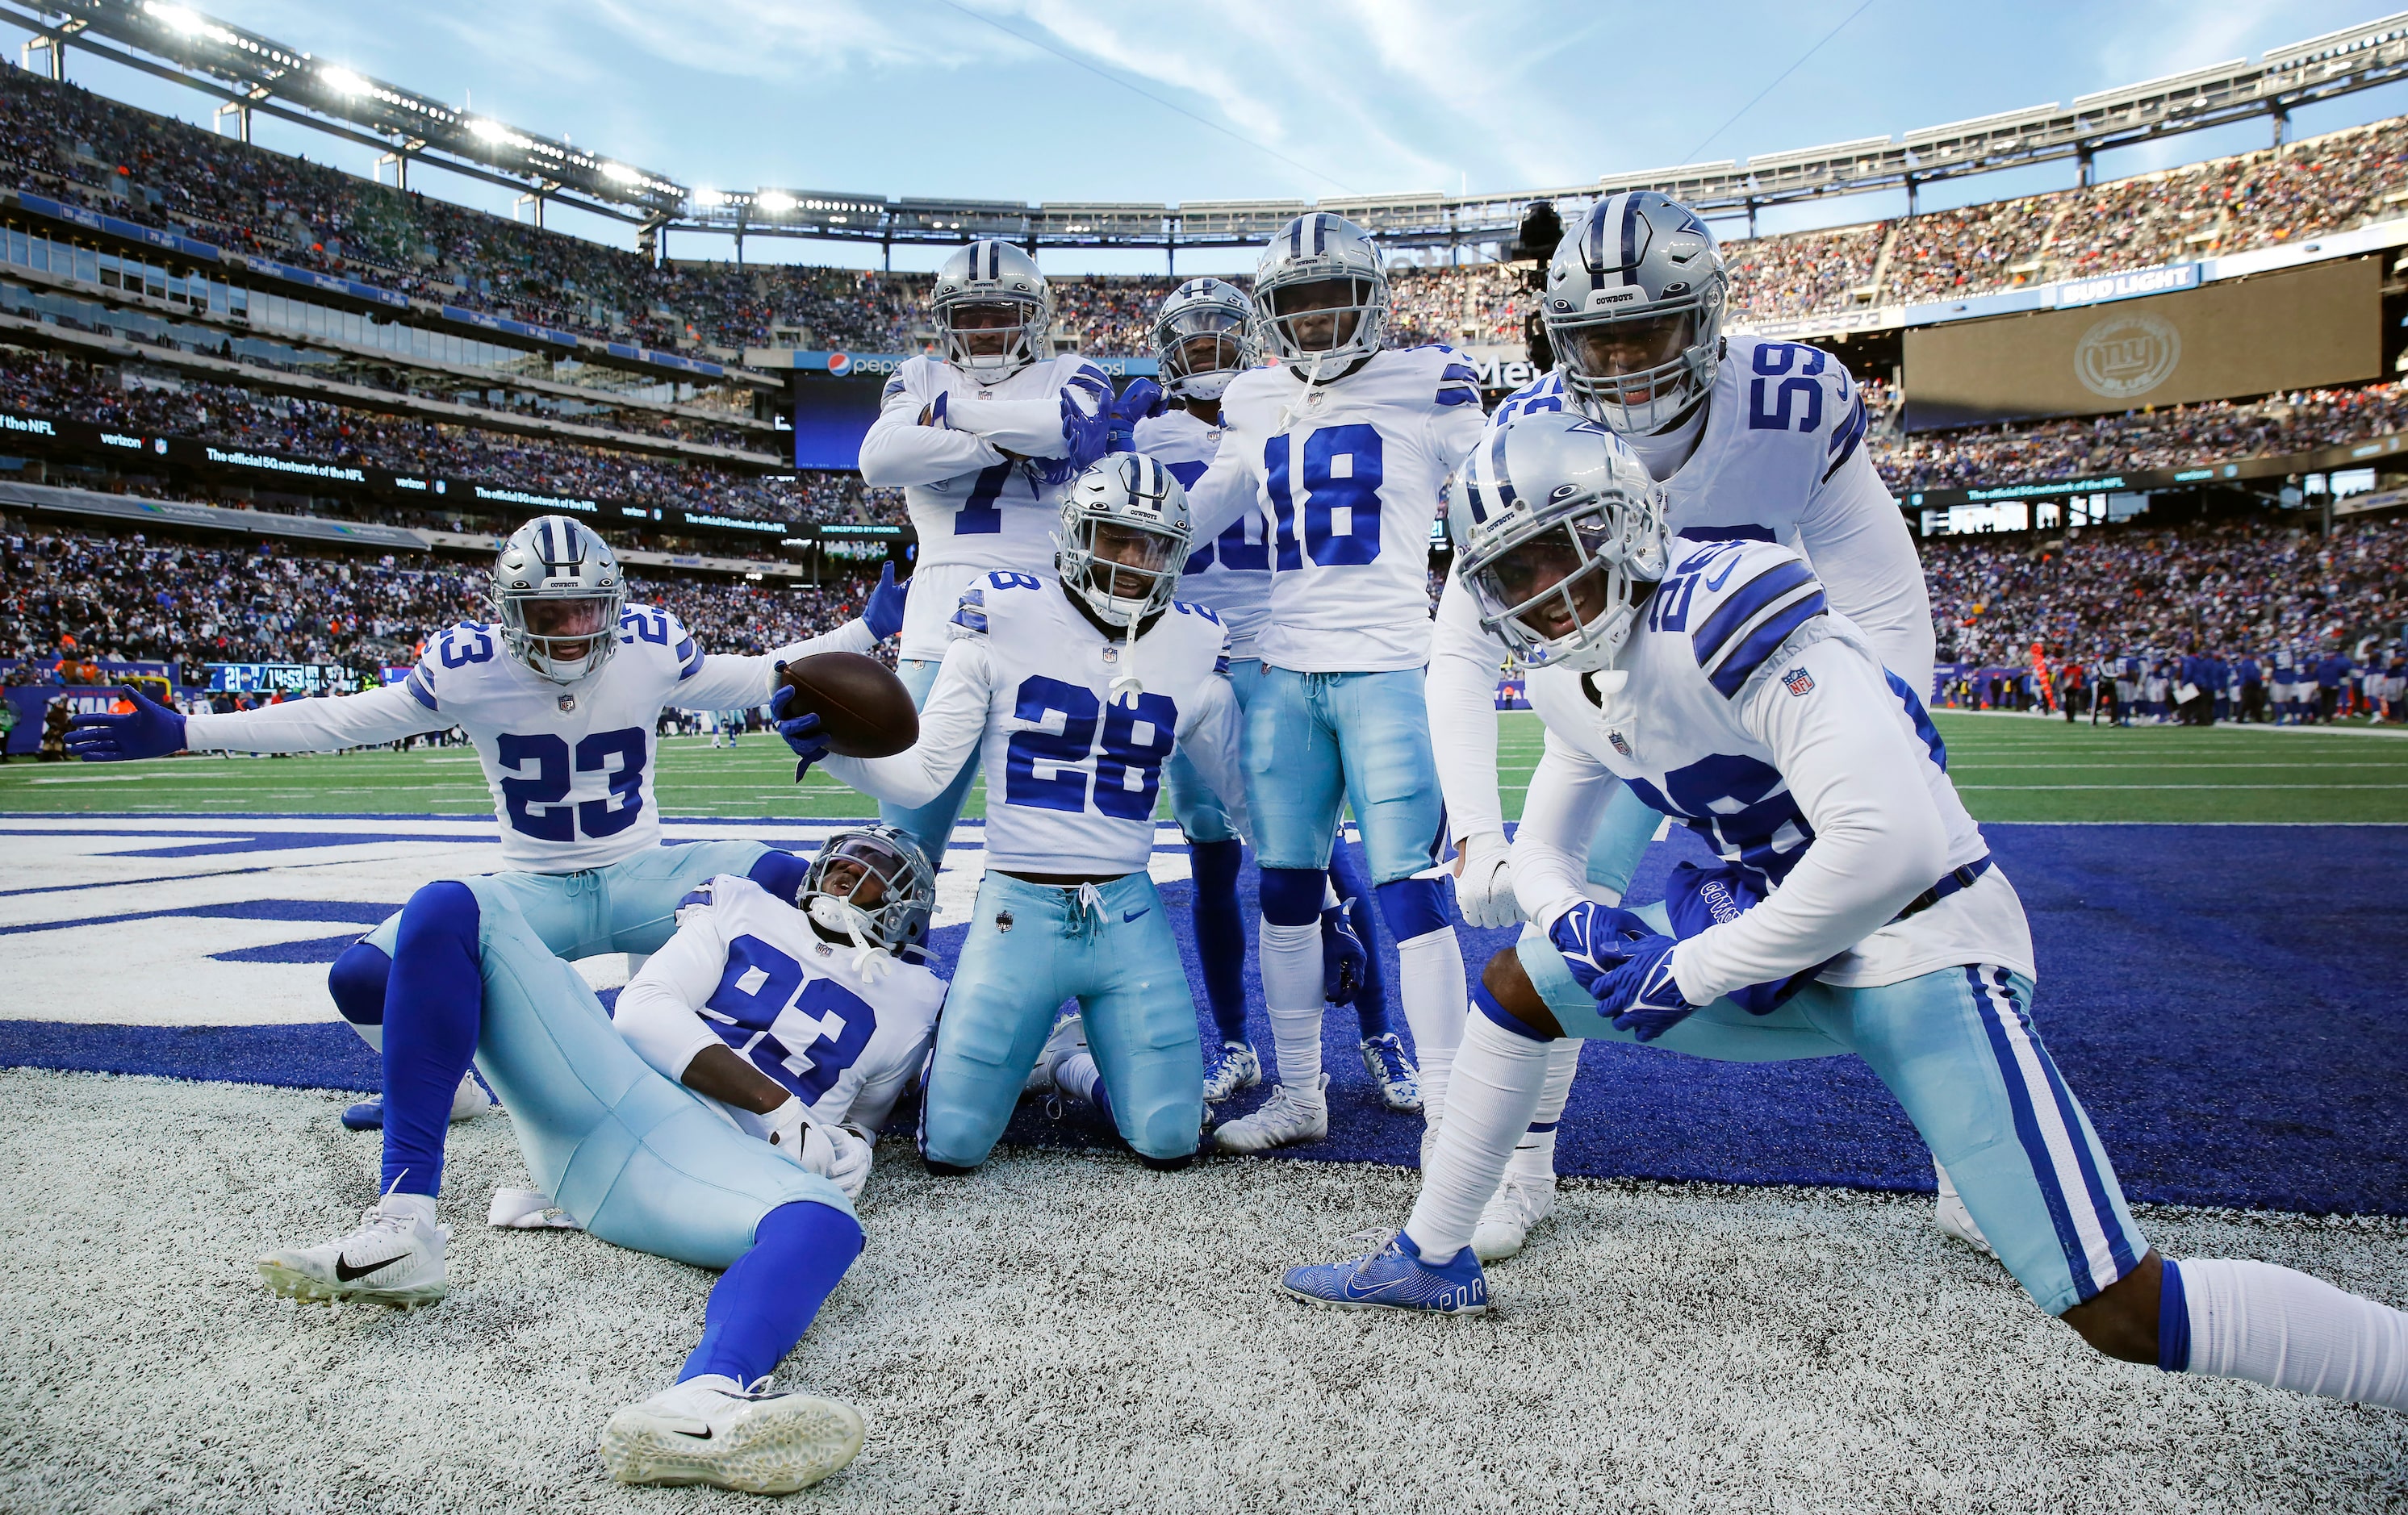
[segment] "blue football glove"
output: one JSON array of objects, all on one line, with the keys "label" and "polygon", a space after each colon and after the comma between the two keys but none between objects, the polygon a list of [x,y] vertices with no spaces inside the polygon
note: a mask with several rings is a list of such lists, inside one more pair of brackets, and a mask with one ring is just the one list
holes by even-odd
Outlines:
[{"label": "blue football glove", "polygon": [[1141,377],[1132,380],[1111,405],[1111,451],[1134,451],[1134,428],[1140,420],[1162,414],[1167,407],[1164,392],[1155,380]]},{"label": "blue football glove", "polygon": [[1672,970],[1672,956],[1677,944],[1671,937],[1653,935],[1630,946],[1626,962],[1602,976],[1591,989],[1601,1014],[1612,1017],[1614,1028],[1634,1034],[1641,1042],[1652,1042],[1699,1008],[1686,1001]]},{"label": "blue football glove", "polygon": [[71,719],[64,742],[69,755],[90,762],[110,762],[156,758],[178,753],[185,749],[186,717],[133,689],[121,690],[136,707],[131,714],[81,714]]},{"label": "blue football glove", "polygon": [[1350,1003],[1365,980],[1368,965],[1367,948],[1349,923],[1347,904],[1326,907],[1321,913],[1324,956],[1325,999],[1332,1003]]},{"label": "blue football glove", "polygon": [[875,637],[882,641],[898,634],[903,625],[910,581],[896,582],[892,561],[882,565],[880,581],[868,597],[862,614],[863,620]]},{"label": "blue football glove", "polygon": [[1115,421],[1110,401],[1100,403],[1096,415],[1088,416],[1067,390],[1060,394],[1063,432],[1068,455],[1058,460],[1039,460],[1040,474],[1050,485],[1073,478],[1114,449],[1111,440]]},{"label": "blue football glove", "polygon": [[831,752],[829,742],[821,735],[819,716],[813,712],[793,717],[788,713],[796,695],[793,687],[781,685],[772,696],[769,707],[778,733],[798,758],[795,779],[799,783],[810,766]]},{"label": "blue football glove", "polygon": [[1549,937],[1580,987],[1595,995],[1602,976],[1621,965],[1627,958],[1630,944],[1652,937],[1656,934],[1644,921],[1629,911],[1584,900],[1568,911],[1549,930]]}]

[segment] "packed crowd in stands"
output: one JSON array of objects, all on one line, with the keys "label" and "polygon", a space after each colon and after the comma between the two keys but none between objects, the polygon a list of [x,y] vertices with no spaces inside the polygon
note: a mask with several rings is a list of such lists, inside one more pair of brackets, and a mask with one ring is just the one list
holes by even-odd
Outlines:
[{"label": "packed crowd in stands", "polygon": [[2246,401],[2219,401],[2143,411],[1947,432],[1874,437],[1874,459],[1885,481],[1894,490],[1986,486],[2300,452],[2400,431],[2408,425],[2408,383],[2389,382],[2358,388],[2297,392]]},{"label": "packed crowd in stands", "polygon": [[[129,533],[101,535],[0,514],[0,670],[7,682],[50,682],[61,665],[160,661],[179,667],[187,682],[208,663],[341,664],[371,677],[381,666],[410,664],[427,636],[455,623],[491,618],[483,566],[434,558],[372,560],[312,555],[279,545],[204,546]],[[629,574],[630,599],[668,609],[711,651],[759,653],[830,629],[857,613],[870,581],[853,578],[820,588],[700,578],[652,578]]]}]

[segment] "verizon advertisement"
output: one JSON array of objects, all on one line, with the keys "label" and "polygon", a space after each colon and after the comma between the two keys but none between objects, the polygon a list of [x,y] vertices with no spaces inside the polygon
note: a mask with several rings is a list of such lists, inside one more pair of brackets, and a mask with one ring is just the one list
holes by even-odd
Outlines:
[{"label": "verizon advertisement", "polygon": [[1903,336],[1908,430],[1926,431],[2030,418],[2103,414],[2377,378],[2381,363],[2381,275],[2377,259],[2360,257],[2166,293],[2083,307],[1909,329]]}]

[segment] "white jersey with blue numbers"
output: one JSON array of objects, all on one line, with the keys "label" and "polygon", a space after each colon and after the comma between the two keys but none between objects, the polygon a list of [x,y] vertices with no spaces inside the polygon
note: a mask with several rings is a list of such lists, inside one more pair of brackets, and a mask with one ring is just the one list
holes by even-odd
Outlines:
[{"label": "white jersey with blue numbers", "polygon": [[1213,465],[1190,493],[1198,536],[1215,536],[1245,513],[1259,513],[1269,531],[1273,574],[1268,618],[1255,639],[1256,653],[1269,665],[1303,672],[1371,672],[1420,668],[1428,659],[1430,618],[1427,580],[1430,530],[1449,475],[1478,439],[1483,424],[1476,372],[1463,356],[1443,346],[1379,350],[1352,372],[1307,388],[1305,368],[1294,365],[1250,370],[1233,379],[1222,401],[1226,434]]},{"label": "white jersey with blue numbers", "polygon": [[[1175,601],[1134,644],[1098,632],[1051,578],[993,571],[962,595],[955,615],[955,636],[920,717],[920,742],[904,754],[871,760],[829,757],[826,771],[875,798],[904,806],[925,804],[944,789],[976,748],[987,783],[986,850],[988,866],[1011,873],[1114,877],[1146,869],[1152,856],[1162,765],[1174,750],[1183,750],[1229,810],[1237,830],[1248,832],[1240,766],[1238,707],[1227,679],[1225,628],[1206,607]],[[1126,675],[1138,679],[1143,693],[1115,700],[1111,685]]]},{"label": "white jersey with blue numbers", "polygon": [[[1770,892],[1764,904],[1685,944],[1675,970],[1694,1003],[1827,963],[1822,980],[1841,986],[1878,986],[1953,965],[1984,961],[2034,972],[2028,928],[2013,891],[1987,860],[1986,843],[1946,777],[1946,750],[1917,693],[1881,664],[1860,629],[1829,608],[1823,587],[1798,556],[1771,543],[1673,539],[1670,569],[1616,664],[1623,680],[1558,667],[1532,671],[1526,695],[1547,727],[1546,748],[1514,846],[1517,894],[1533,918],[1549,922],[1583,895],[1585,851],[1612,777],[1696,833]],[[1892,920],[1907,901],[1960,869],[1979,866],[1972,882],[1903,920]]]},{"label": "white jersey with blue numbers", "polygon": [[[681,902],[678,931],[622,991],[613,1016],[619,1032],[654,1069],[680,1080],[695,1056],[714,1044],[729,1048],[792,1093],[823,1123],[855,1123],[874,1132],[883,1122],[898,1093],[921,1068],[947,988],[929,969],[821,937],[800,911],[744,878],[724,874]],[[723,1106],[732,1119],[758,1136],[767,1134],[753,1113]]]},{"label": "white jersey with blue numbers", "polygon": [[660,823],[653,794],[657,723],[663,707],[707,711],[765,705],[774,689],[774,664],[826,650],[867,651],[876,640],[858,620],[827,636],[759,656],[706,655],[674,617],[656,607],[631,604],[620,616],[618,651],[585,679],[569,687],[544,679],[507,654],[498,625],[468,623],[433,638],[406,681],[361,693],[187,719],[186,744],[194,750],[327,751],[459,727],[476,749],[495,805],[505,867],[526,872],[563,873],[605,866],[660,844]]},{"label": "white jersey with blue numbers", "polygon": [[[1734,336],[1727,339],[1711,396],[1703,434],[1691,456],[1663,482],[1670,528],[1679,534],[1751,536],[1779,542],[1806,558],[1838,610],[1870,637],[1884,665],[1927,693],[1935,648],[1928,589],[1905,519],[1875,470],[1866,441],[1870,420],[1860,390],[1836,357],[1801,344]],[[1552,371],[1502,401],[1489,424],[1493,430],[1521,412],[1566,408],[1560,373]]]},{"label": "white jersey with blue numbers", "polygon": [[908,659],[939,659],[949,639],[946,628],[958,594],[984,570],[1052,573],[1061,501],[1072,478],[1105,450],[1111,384],[1100,366],[1074,355],[1044,360],[988,386],[936,357],[916,356],[906,361],[886,383],[880,414],[862,442],[859,465],[867,485],[902,488],[917,541],[913,593],[907,602],[900,655]]},{"label": "white jersey with blue numbers", "polygon": [[[1227,628],[1231,658],[1253,658],[1254,637],[1268,613],[1271,582],[1270,550],[1263,516],[1247,510],[1211,539],[1200,542],[1186,561],[1179,589],[1180,599],[1212,608]],[[1204,475],[1219,450],[1225,429],[1206,422],[1186,410],[1175,408],[1140,422],[1134,431],[1135,450],[1159,461],[1184,488],[1192,489]]]}]

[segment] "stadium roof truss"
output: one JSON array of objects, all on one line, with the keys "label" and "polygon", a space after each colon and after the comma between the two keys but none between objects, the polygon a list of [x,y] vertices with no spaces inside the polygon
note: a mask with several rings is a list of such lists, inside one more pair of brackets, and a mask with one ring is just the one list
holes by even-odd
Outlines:
[{"label": "stadium roof truss", "polygon": [[[1036,247],[1223,247],[1262,244],[1291,217],[1315,207],[1301,201],[1097,204],[939,200],[764,187],[747,193],[687,188],[652,172],[446,105],[217,21],[169,0],[0,0],[0,13],[60,44],[89,48],[112,60],[222,96],[232,108],[255,109],[386,150],[398,162],[423,154],[449,169],[621,219],[677,230],[884,243],[953,244],[992,236]],[[1415,193],[1323,200],[1317,207],[1350,217],[1393,247],[1455,247],[1512,240],[1529,205],[1549,200],[1567,209],[1620,191],[1656,188],[1712,215],[1739,214],[1801,199],[1902,188],[1956,178],[2073,158],[2086,179],[2095,155],[2158,137],[2265,118],[2280,130],[2293,109],[2408,79],[2408,11],[2229,62],[2056,103],[1885,136],[1729,160],[1607,175],[1595,183],[1469,196]]]}]

